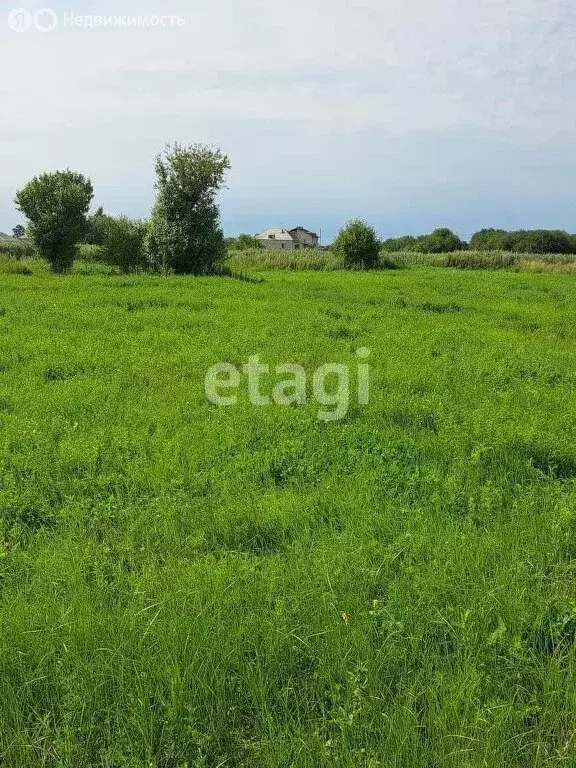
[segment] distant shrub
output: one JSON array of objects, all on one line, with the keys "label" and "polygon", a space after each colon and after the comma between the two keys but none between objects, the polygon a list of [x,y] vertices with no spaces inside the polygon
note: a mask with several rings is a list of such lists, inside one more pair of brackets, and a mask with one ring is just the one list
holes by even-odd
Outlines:
[{"label": "distant shrub", "polygon": [[467,244],[448,228],[441,228],[433,231],[431,234],[422,236],[418,239],[418,250],[425,253],[450,253],[467,249]]},{"label": "distant shrub", "polygon": [[517,252],[526,253],[545,254],[549,253],[564,254],[575,253],[574,246],[571,236],[567,232],[559,230],[534,230],[525,232],[515,233],[516,241],[512,249]]},{"label": "distant shrub", "polygon": [[391,270],[400,269],[402,265],[400,263],[397,259],[393,259],[391,256],[386,253],[380,253],[379,257],[378,266],[380,269],[387,270]]},{"label": "distant shrub", "polygon": [[576,237],[560,230],[529,230],[509,231],[494,229],[483,229],[473,235],[470,245],[472,249],[480,251],[488,251],[497,250],[520,253],[537,254],[553,253],[558,254],[576,254]]},{"label": "distant shrub", "polygon": [[255,237],[248,234],[243,233],[234,238],[230,238],[229,247],[236,250],[263,249],[261,242]]},{"label": "distant shrub", "polygon": [[101,253],[101,260],[108,265],[118,267],[123,273],[145,269],[149,264],[145,250],[145,242],[148,226],[147,222],[139,220],[132,220],[125,216],[112,217],[106,214],[99,217],[98,228],[98,236],[100,240],[100,245]]},{"label": "distant shrub", "polygon": [[417,238],[411,235],[408,235],[397,238],[390,238],[382,242],[381,249],[386,252],[411,252],[418,251],[417,244]]},{"label": "distant shrub", "polygon": [[85,243],[92,245],[102,245],[104,234],[103,230],[108,216],[103,212],[103,208],[99,207],[95,212],[95,213],[87,217],[87,229],[85,239]]},{"label": "distant shrub", "polygon": [[30,223],[28,229],[34,244],[40,255],[47,260],[54,272],[61,273],[70,269],[77,253],[77,244],[86,236],[87,222],[87,214],[93,194],[92,182],[81,174],[67,170],[62,172],[46,173],[34,178],[18,191],[15,198],[16,207],[26,216]]},{"label": "distant shrub", "polygon": [[416,237],[409,235],[398,238],[392,238],[385,240],[382,244],[382,250],[386,252],[447,253],[464,250],[467,248],[467,243],[461,239],[447,227],[434,230],[431,234]]},{"label": "distant shrub", "polygon": [[333,253],[343,259],[345,267],[374,268],[378,265],[380,246],[376,233],[373,227],[363,220],[357,219],[349,222],[339,232],[332,246]]},{"label": "distant shrub", "polygon": [[473,235],[470,242],[470,249],[476,251],[496,251],[509,250],[506,246],[507,242],[506,238],[508,234],[505,230],[489,228],[480,230]]}]

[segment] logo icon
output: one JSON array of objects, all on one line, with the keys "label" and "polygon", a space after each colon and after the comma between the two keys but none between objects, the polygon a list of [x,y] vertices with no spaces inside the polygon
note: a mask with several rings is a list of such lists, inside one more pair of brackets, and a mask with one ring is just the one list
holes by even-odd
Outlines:
[{"label": "logo icon", "polygon": [[58,26],[58,17],[54,10],[47,8],[42,8],[34,14],[34,24],[37,30],[41,32],[51,32]]},{"label": "logo icon", "polygon": [[27,10],[22,8],[18,8],[11,11],[8,16],[8,25],[14,32],[26,32],[32,25],[33,20],[31,13]]}]

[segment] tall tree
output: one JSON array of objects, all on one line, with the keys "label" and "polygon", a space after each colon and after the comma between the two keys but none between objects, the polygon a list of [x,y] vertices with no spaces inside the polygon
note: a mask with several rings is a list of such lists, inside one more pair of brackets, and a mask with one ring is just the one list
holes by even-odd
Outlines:
[{"label": "tall tree", "polygon": [[17,207],[27,218],[29,222],[28,229],[37,250],[49,263],[54,272],[61,273],[70,269],[77,253],[77,245],[85,235],[87,224],[87,215],[93,195],[92,182],[81,174],[68,170],[51,173],[46,173],[32,179],[16,194],[15,201]]},{"label": "tall tree", "polygon": [[216,196],[224,184],[226,173],[230,166],[229,158],[220,149],[198,144],[183,146],[176,143],[157,156],[155,163],[157,197],[153,211],[147,241],[147,250],[154,266],[165,271],[170,270],[179,274],[210,274],[225,257],[226,251]]}]

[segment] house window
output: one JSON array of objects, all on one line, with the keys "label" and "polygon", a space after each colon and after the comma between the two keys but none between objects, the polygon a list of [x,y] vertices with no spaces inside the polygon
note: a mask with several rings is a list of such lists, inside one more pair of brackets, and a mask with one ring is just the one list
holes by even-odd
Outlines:
[{"label": "house window", "polygon": [[275,239],[275,234],[272,234],[268,235],[268,238],[271,239]]}]

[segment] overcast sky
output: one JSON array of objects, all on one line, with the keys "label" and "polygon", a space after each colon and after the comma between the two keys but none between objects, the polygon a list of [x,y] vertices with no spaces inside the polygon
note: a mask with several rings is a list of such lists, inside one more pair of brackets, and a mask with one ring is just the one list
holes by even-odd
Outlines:
[{"label": "overcast sky", "polygon": [[[168,141],[217,143],[231,158],[232,168],[221,202],[225,233],[254,232],[269,226],[302,226],[322,231],[326,242],[346,219],[361,215],[383,234],[416,233],[447,225],[465,236],[483,226],[564,228],[576,233],[576,3],[572,0],[355,0],[212,0],[200,3],[181,0],[95,1],[44,0],[21,5],[32,13],[48,5],[59,17],[54,31],[11,29],[8,22],[14,3],[3,0],[0,27],[0,230],[9,231],[19,220],[12,203],[15,190],[37,172],[69,167],[91,176],[95,189],[95,203],[109,212],[147,217],[153,200],[153,157]],[[65,24],[65,13],[102,16],[173,15],[183,19],[182,26],[84,28]],[[38,25],[49,26],[51,14],[41,14]]]}]

